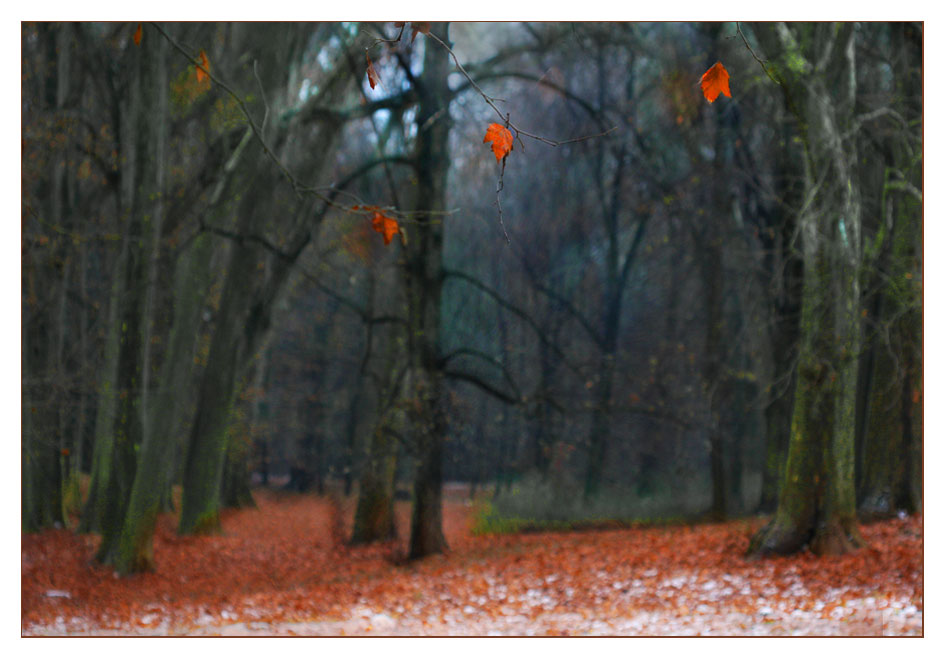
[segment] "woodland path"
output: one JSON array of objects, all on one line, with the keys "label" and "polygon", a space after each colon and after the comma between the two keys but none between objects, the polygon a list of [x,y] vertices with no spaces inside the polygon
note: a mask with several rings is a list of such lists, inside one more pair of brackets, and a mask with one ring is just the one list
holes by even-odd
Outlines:
[{"label": "woodland path", "polygon": [[[404,540],[355,548],[345,546],[353,501],[256,491],[258,508],[224,513],[222,535],[202,538],[177,538],[172,516],[161,517],[156,543],[157,571],[124,579],[90,562],[98,538],[57,530],[22,536],[22,634],[27,635],[299,635],[322,636],[393,635],[922,635],[923,587],[922,516],[907,517],[861,526],[869,547],[849,556],[820,558],[809,554],[753,562],[742,558],[750,534],[765,521],[753,519],[716,524],[477,536],[470,533],[474,510],[459,490],[448,494],[443,517],[450,553],[409,564],[397,559],[404,554]],[[399,529],[407,530],[408,505],[399,502]]]}]

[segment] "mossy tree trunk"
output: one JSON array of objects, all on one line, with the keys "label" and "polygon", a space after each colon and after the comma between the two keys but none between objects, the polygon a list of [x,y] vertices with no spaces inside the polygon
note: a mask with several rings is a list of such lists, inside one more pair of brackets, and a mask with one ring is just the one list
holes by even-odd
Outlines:
[{"label": "mossy tree trunk", "polygon": [[[183,534],[213,533],[219,530],[220,495],[239,369],[239,362],[244,350],[244,332],[251,333],[246,316],[246,301],[251,297],[251,283],[248,273],[252,272],[259,260],[258,250],[246,245],[232,245],[232,256],[227,274],[225,287],[205,369],[199,386],[197,411],[190,434],[184,468],[182,508],[178,531]],[[246,338],[256,340],[255,335]]]},{"label": "mossy tree trunk", "polygon": [[750,541],[749,555],[790,554],[808,545],[817,554],[840,554],[863,545],[856,523],[854,487],[854,424],[858,357],[861,342],[859,269],[861,260],[861,208],[854,168],[857,162],[855,146],[845,138],[855,103],[855,30],[852,24],[814,27],[817,34],[805,41],[821,53],[833,51],[834,57],[820,58],[810,65],[787,25],[775,27],[784,50],[796,61],[801,58],[804,74],[781,73],[780,84],[793,99],[806,153],[805,175],[807,204],[798,212],[803,268],[801,339],[788,455],[775,518]]},{"label": "mossy tree trunk", "polygon": [[209,281],[210,254],[212,250],[211,238],[205,235],[197,238],[192,246],[178,258],[175,279],[174,317],[166,354],[160,372],[159,385],[150,404],[152,422],[148,428],[138,456],[138,465],[122,533],[116,568],[122,574],[151,570],[154,566],[153,539],[157,514],[164,510],[172,476],[171,471],[180,444],[185,398],[182,393],[188,391],[193,370],[193,358],[200,320],[201,309]]},{"label": "mossy tree trunk", "polygon": [[[129,222],[123,232],[129,239],[121,276],[124,281],[119,314],[119,340],[116,391],[118,398],[111,458],[101,522],[102,541],[96,557],[101,562],[127,568],[122,556],[122,536],[134,484],[138,476],[137,455],[146,438],[149,375],[151,368],[151,327],[164,208],[163,200],[168,116],[166,47],[163,40],[149,39],[131,53],[132,65],[127,107],[123,107],[122,139],[124,162],[122,173],[122,207]],[[142,463],[143,470],[149,472],[158,466]]]},{"label": "mossy tree trunk", "polygon": [[[206,367],[199,386],[196,413],[187,446],[183,478],[183,492],[179,530],[181,534],[213,533],[219,529],[220,496],[236,394],[269,330],[273,310],[295,263],[311,239],[330,206],[317,200],[299,197],[255,140],[248,148],[246,160],[253,164],[236,183],[244,188],[236,196],[235,229],[228,233],[232,241],[219,309],[215,320]],[[285,122],[279,117],[286,108],[270,106],[269,123],[261,128],[283,164],[293,171],[299,161],[306,162],[306,180],[316,180],[332,160],[324,157],[314,162],[307,154],[331,154],[340,135],[343,118],[298,112]],[[285,26],[273,25],[254,27],[254,46],[261,49],[261,59],[273,76],[271,99],[286,99],[282,94],[296,58],[303,52],[302,45],[310,38],[309,27],[301,26],[275,50],[266,39],[268,34],[285,34]],[[332,107],[351,96],[350,72],[342,65],[333,72],[320,93],[314,95],[308,102],[320,107]],[[274,218],[280,219],[281,227],[266,225]],[[309,141],[288,139],[305,133]]]}]

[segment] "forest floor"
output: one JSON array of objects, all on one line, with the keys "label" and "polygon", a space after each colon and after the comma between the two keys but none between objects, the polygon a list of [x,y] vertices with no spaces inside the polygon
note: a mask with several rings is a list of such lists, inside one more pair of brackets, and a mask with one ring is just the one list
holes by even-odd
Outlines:
[{"label": "forest floor", "polygon": [[[221,535],[193,538],[176,537],[173,515],[161,516],[155,544],[156,571],[123,579],[91,561],[98,537],[59,530],[22,535],[22,635],[222,635],[226,636],[519,635],[765,635],[921,635],[923,630],[923,517],[906,517],[860,526],[867,548],[843,557],[816,557],[807,552],[793,557],[750,561],[743,558],[751,534],[765,522],[758,518],[715,524],[639,527],[591,531],[472,535],[474,508],[459,490],[447,492],[443,524],[450,552],[411,563],[404,562],[406,539],[360,547],[347,547],[354,501],[256,490],[257,509],[225,511]],[[409,503],[398,503],[399,530],[408,530]]]}]

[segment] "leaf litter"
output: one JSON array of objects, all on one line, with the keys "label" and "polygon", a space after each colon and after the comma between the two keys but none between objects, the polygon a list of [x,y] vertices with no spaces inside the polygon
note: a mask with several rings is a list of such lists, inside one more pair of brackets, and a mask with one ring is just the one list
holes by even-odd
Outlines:
[{"label": "leaf litter", "polygon": [[122,578],[92,560],[99,537],[58,530],[22,535],[22,632],[26,635],[867,635],[922,635],[923,597],[923,516],[909,516],[860,526],[869,547],[842,557],[818,557],[806,552],[795,556],[754,561],[743,558],[750,535],[766,521],[762,518],[707,524],[473,536],[474,506],[455,490],[444,499],[444,526],[450,552],[411,563],[404,562],[410,503],[397,503],[399,540],[365,546],[347,546],[355,500],[256,491],[258,508],[223,512],[223,534],[207,537],[177,537],[172,514],[160,517],[155,540],[155,572]]}]

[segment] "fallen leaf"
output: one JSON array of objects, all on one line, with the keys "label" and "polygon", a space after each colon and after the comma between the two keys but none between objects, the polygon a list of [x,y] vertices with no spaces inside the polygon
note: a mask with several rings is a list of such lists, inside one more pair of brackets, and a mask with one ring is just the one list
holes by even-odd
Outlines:
[{"label": "fallen leaf", "polygon": [[[411,504],[397,501],[395,512],[400,541],[357,548],[348,547],[357,500],[254,490],[257,507],[222,511],[223,536],[178,538],[174,513],[159,513],[155,539],[156,571],[131,578],[115,578],[112,572],[91,561],[100,537],[59,528],[21,536],[21,625],[26,634],[64,635],[101,631],[124,636],[138,633],[215,635],[234,619],[270,635],[311,634],[302,622],[320,622],[321,634],[358,635],[362,626],[371,625],[374,633],[389,634],[394,630],[378,626],[380,611],[397,620],[397,632],[415,635],[558,634],[624,635],[771,634],[840,635],[923,634],[923,516],[905,516],[858,526],[869,547],[837,558],[808,555],[751,562],[742,558],[752,533],[763,523],[755,518],[723,523],[589,528],[583,530],[475,535],[471,529],[479,514],[458,485],[443,502],[443,532],[453,552],[435,560],[406,566],[390,561],[392,552],[406,553]],[[844,620],[820,619],[840,605]]]},{"label": "fallen leaf", "polygon": [[134,34],[133,39],[136,46],[140,45],[142,37],[142,27],[141,23],[138,23],[137,28]]},{"label": "fallen leaf", "polygon": [[729,73],[719,61],[705,72],[701,78],[700,82],[705,98],[712,104],[721,93],[731,98],[729,83]]},{"label": "fallen leaf", "polygon": [[371,59],[366,52],[367,68],[366,72],[371,89],[374,89],[377,85],[381,83],[380,77],[374,68]]},{"label": "fallen leaf", "polygon": [[492,142],[492,149],[496,157],[497,161],[499,161],[506,157],[513,147],[513,137],[510,131],[501,125],[496,123],[491,123],[489,126],[485,136],[483,142]]}]

